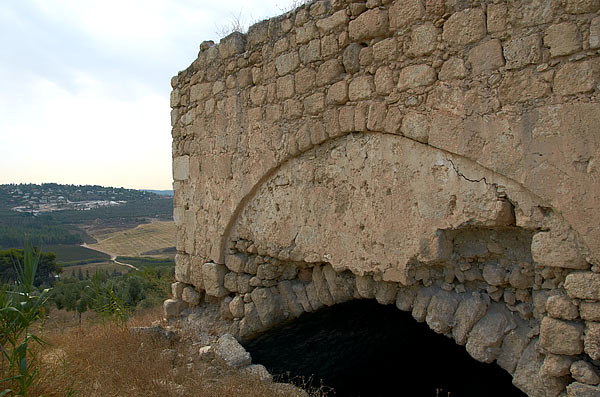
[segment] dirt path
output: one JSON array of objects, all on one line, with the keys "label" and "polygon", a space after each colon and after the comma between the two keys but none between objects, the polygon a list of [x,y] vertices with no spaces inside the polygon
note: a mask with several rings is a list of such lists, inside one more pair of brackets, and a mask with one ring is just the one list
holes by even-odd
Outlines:
[{"label": "dirt path", "polygon": [[128,267],[134,270],[139,270],[136,266],[118,261],[116,260],[117,256],[115,254],[103,251],[93,248],[89,246],[85,243],[81,244],[81,248],[82,247],[100,252],[101,252],[110,256],[110,260],[115,264],[123,266]]}]

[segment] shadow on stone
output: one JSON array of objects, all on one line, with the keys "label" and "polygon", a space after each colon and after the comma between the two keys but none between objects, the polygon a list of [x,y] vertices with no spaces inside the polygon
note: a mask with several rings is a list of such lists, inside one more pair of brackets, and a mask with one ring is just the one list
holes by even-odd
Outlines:
[{"label": "shadow on stone", "polygon": [[244,347],[251,353],[254,363],[261,363],[275,376],[280,375],[285,380],[296,377],[312,380],[312,386],[322,385],[335,389],[335,396],[385,396],[400,395],[423,396],[521,396],[525,395],[511,384],[511,376],[496,365],[481,363],[471,358],[462,346],[456,345],[453,340],[430,330],[426,324],[415,321],[410,314],[396,309],[394,305],[385,306],[371,300],[346,302],[314,313],[303,315],[293,322],[273,329],[246,343]]}]

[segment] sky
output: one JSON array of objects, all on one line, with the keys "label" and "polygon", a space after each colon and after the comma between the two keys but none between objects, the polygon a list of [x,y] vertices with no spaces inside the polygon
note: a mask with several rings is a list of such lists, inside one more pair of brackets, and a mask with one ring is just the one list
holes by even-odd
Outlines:
[{"label": "sky", "polygon": [[170,111],[169,102],[171,77],[189,66],[197,56],[200,43],[205,40],[219,41],[222,33],[239,19],[245,25],[280,14],[291,8],[291,0],[0,0],[0,183],[39,183],[90,184],[141,189],[172,189]]}]

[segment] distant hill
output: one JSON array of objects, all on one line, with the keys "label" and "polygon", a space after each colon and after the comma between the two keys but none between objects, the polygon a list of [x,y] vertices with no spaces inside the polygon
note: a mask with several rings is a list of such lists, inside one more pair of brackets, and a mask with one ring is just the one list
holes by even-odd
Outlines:
[{"label": "distant hill", "polygon": [[143,191],[149,192],[164,196],[173,196],[174,194],[173,190],[158,190],[144,189]]},{"label": "distant hill", "polygon": [[22,247],[26,235],[33,243],[54,244],[79,244],[85,241],[90,243],[92,239],[86,232],[86,228],[93,224],[96,228],[125,226],[130,227],[146,222],[150,219],[172,220],[173,200],[172,196],[142,190],[86,185],[63,185],[52,183],[38,185],[34,184],[8,184],[0,185],[0,248]]}]

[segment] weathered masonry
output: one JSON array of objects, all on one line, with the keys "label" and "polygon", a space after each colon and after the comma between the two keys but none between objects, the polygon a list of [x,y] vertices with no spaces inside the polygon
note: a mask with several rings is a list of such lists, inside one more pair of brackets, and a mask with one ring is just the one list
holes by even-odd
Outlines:
[{"label": "weathered masonry", "polygon": [[512,375],[514,384],[531,396],[600,395],[600,21],[598,0],[500,0],[479,2],[432,0],[321,0],[252,26],[247,34],[233,33],[217,44],[203,42],[196,62],[172,79],[173,164],[177,234],[176,283],[165,307],[168,317],[192,316],[208,306],[219,307],[233,334],[243,341],[307,312],[355,299],[375,299],[382,305],[394,305],[460,345],[477,361],[494,362]]}]

